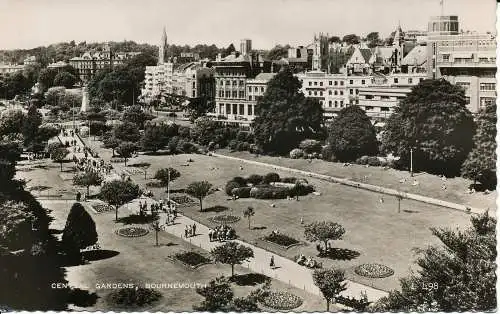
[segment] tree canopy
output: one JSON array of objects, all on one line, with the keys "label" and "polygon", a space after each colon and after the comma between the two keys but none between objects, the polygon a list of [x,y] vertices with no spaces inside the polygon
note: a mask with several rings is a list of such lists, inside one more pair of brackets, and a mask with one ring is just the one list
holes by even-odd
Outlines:
[{"label": "tree canopy", "polygon": [[186,189],[186,193],[189,195],[194,197],[198,199],[200,203],[200,211],[203,211],[202,201],[206,196],[210,194],[212,186],[213,185],[206,181],[197,181],[199,182],[194,182],[188,185]]},{"label": "tree canopy", "polygon": [[117,139],[121,141],[131,142],[135,143],[139,141],[141,137],[138,126],[134,123],[128,122],[126,121],[122,123],[115,126],[113,130],[113,136]]},{"label": "tree canopy", "polygon": [[305,226],[304,235],[308,241],[319,241],[323,242],[325,247],[325,251],[328,250],[328,242],[331,240],[337,240],[341,239],[345,232],[343,226],[337,223],[329,221],[317,221],[309,224]]},{"label": "tree canopy", "polygon": [[158,180],[164,185],[168,188],[170,182],[175,180],[181,176],[180,172],[177,170],[173,168],[169,167],[170,168],[163,168],[158,170],[155,174],[154,178]]},{"label": "tree canopy", "polygon": [[348,44],[352,45],[360,43],[360,37],[355,34],[348,34],[343,37],[342,41]]},{"label": "tree canopy", "polygon": [[347,290],[347,284],[345,281],[345,276],[343,271],[335,269],[318,269],[313,272],[313,280],[316,286],[318,287],[326,301],[327,305],[326,311],[329,312],[331,302],[335,303],[335,298],[339,296],[341,292]]},{"label": "tree canopy", "polygon": [[86,171],[79,174],[76,174],[73,178],[73,184],[75,185],[82,186],[87,188],[87,195],[89,195],[89,190],[90,186],[98,186],[102,183],[103,179],[99,174],[98,172],[94,171]]},{"label": "tree canopy", "polygon": [[215,261],[222,263],[231,265],[231,277],[234,277],[234,265],[239,264],[248,259],[254,256],[253,250],[250,248],[233,241],[230,241],[223,244],[212,249],[210,253],[213,257]]},{"label": "tree canopy", "polygon": [[79,255],[80,250],[96,243],[98,239],[95,222],[85,209],[81,203],[74,203],[71,208],[67,218],[65,227],[63,231],[62,240],[62,245],[68,254],[72,254]]},{"label": "tree canopy", "polygon": [[472,138],[475,127],[471,112],[466,108],[464,90],[458,86],[453,85],[443,79],[438,80],[425,80],[419,83],[395,109],[394,113],[389,117],[383,131],[382,142],[384,151],[400,157],[399,166],[409,166],[410,156],[410,149],[413,149],[413,169],[452,176],[458,174],[463,162],[472,148]]},{"label": "tree canopy", "polygon": [[55,76],[53,85],[56,86],[63,86],[67,88],[72,88],[78,80],[76,76],[68,72],[63,71],[61,72],[60,72]]},{"label": "tree canopy", "polygon": [[351,161],[364,155],[376,155],[378,151],[378,142],[376,136],[376,132],[369,118],[364,111],[364,110],[357,106],[349,106],[341,110],[336,118],[331,123],[328,127],[328,143],[331,147],[336,158],[342,161]]},{"label": "tree canopy", "polygon": [[129,181],[119,180],[105,182],[102,186],[100,195],[102,199],[111,205],[115,207],[115,217],[118,221],[118,208],[126,203],[131,201],[139,196],[141,192],[139,186]]},{"label": "tree canopy", "polygon": [[277,74],[269,81],[267,90],[264,96],[258,100],[256,108],[256,117],[253,124],[256,143],[268,152],[273,151],[280,153],[287,153],[292,149],[296,147],[300,141],[306,138],[317,138],[324,135],[323,124],[323,109],[318,101],[310,98],[306,98],[299,90],[301,86],[300,82],[293,74],[290,69],[286,68],[281,71]]}]

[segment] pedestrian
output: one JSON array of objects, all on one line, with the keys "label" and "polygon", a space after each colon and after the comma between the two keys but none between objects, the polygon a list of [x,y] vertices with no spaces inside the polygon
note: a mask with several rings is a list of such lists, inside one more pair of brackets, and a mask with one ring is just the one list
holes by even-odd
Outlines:
[{"label": "pedestrian", "polygon": [[304,222],[303,217],[301,217],[300,220],[300,221],[301,226]]},{"label": "pedestrian", "polygon": [[384,198],[382,197],[380,197],[379,200],[380,203],[384,203]]},{"label": "pedestrian", "polygon": [[188,238],[188,228],[186,225],[185,230],[185,238]]},{"label": "pedestrian", "polygon": [[78,191],[76,195],[76,200],[79,201],[80,201],[81,197],[81,192]]},{"label": "pedestrian", "polygon": [[192,228],[193,232],[193,236],[197,235],[196,234],[196,225],[194,222]]},{"label": "pedestrian", "polygon": [[209,241],[212,242],[212,239],[213,233],[212,229],[209,229],[208,236],[209,234]]},{"label": "pedestrian", "polygon": [[270,268],[273,269],[274,269],[275,265],[274,256],[271,256],[270,263]]}]

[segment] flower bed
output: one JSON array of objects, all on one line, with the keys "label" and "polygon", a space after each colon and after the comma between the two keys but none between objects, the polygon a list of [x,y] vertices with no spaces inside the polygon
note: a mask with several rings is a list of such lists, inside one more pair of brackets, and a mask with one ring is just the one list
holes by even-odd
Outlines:
[{"label": "flower bed", "polygon": [[192,268],[196,268],[202,265],[210,263],[211,261],[210,259],[196,252],[181,252],[183,253],[178,253],[174,255],[174,258],[181,262],[182,263]]},{"label": "flower bed", "polygon": [[214,223],[223,224],[229,224],[234,223],[240,220],[240,217],[235,216],[231,215],[216,215],[218,216],[211,217],[208,219]]},{"label": "flower bed", "polygon": [[116,231],[117,234],[121,236],[128,237],[140,237],[145,235],[148,234],[149,231],[147,229],[140,227],[125,227],[117,230]]},{"label": "flower bed", "polygon": [[263,298],[262,303],[266,306],[278,310],[291,310],[296,308],[302,305],[303,301],[300,297],[286,291],[271,291],[267,296]]},{"label": "flower bed", "polygon": [[278,233],[279,234],[271,233],[263,238],[263,240],[277,244],[281,246],[288,247],[300,244],[300,241],[286,235]]},{"label": "flower bed", "polygon": [[108,296],[108,302],[115,306],[124,307],[135,307],[139,306],[150,305],[155,302],[162,298],[162,294],[158,291],[153,289],[141,288],[124,288],[111,292]]},{"label": "flower bed", "polygon": [[371,264],[363,264],[358,266],[354,269],[355,273],[361,276],[372,278],[383,278],[391,276],[395,273],[394,272],[393,270],[387,266],[380,264],[373,263]]},{"label": "flower bed", "polygon": [[185,195],[172,195],[174,196],[170,196],[171,200],[172,200],[178,204],[181,205],[185,205],[192,204],[196,203],[196,201],[189,197]]},{"label": "flower bed", "polygon": [[115,209],[111,206],[107,204],[100,203],[98,204],[92,204],[91,206],[97,213],[101,213],[111,211]]}]

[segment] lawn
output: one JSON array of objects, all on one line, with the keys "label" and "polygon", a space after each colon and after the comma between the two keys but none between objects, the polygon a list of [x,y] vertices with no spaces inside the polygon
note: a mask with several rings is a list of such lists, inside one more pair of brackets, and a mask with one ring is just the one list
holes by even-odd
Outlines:
[{"label": "lawn", "polygon": [[[220,205],[229,207],[223,214],[239,216],[243,218],[243,211],[251,204],[257,213],[251,219],[252,230],[248,230],[248,222],[246,218],[233,224],[239,238],[262,247],[291,259],[301,253],[307,256],[317,256],[315,244],[293,247],[287,250],[281,250],[258,239],[277,229],[282,233],[304,242],[303,225],[299,224],[302,216],[305,224],[317,220],[331,220],[342,224],[346,230],[345,238],[334,243],[335,259],[317,258],[325,265],[343,268],[350,279],[385,290],[399,288],[398,278],[408,274],[415,258],[413,248],[426,246],[437,242],[430,232],[429,227],[463,227],[469,224],[469,215],[458,211],[407,200],[401,201],[401,213],[397,212],[397,198],[385,196],[382,204],[379,194],[368,191],[308,178],[321,194],[304,196],[299,201],[291,200],[261,200],[251,199],[227,200],[227,196],[223,190],[226,182],[235,176],[247,176],[251,174],[266,174],[270,168],[246,164],[242,164],[242,171],[239,162],[202,155],[149,156],[141,155],[130,162],[148,162],[152,164],[148,172],[152,175],[156,169],[169,166],[180,170],[181,176],[171,184],[171,189],[183,189],[192,181],[206,180],[222,190],[207,197],[204,201],[204,208]],[[377,263],[386,265],[395,270],[395,275],[382,279],[369,279],[354,274],[354,267],[366,263]],[[198,204],[181,208],[187,215],[203,224],[214,226],[208,218],[213,216],[213,212],[200,212]],[[165,189],[151,188],[156,197],[166,197]],[[133,175],[134,180],[142,185],[151,180],[139,175]],[[182,166],[190,158],[194,160],[189,166]],[[276,171],[282,176],[291,176],[288,172]]]},{"label": "lawn", "polygon": [[[107,311],[118,310],[106,303],[106,296],[114,290],[99,287],[99,285],[117,283],[152,284],[179,283],[205,283],[221,274],[228,275],[230,271],[227,265],[219,264],[210,264],[198,270],[188,270],[183,266],[168,260],[167,256],[184,251],[189,251],[197,248],[190,247],[188,243],[176,237],[164,232],[159,233],[159,247],[155,246],[154,231],[142,237],[130,238],[118,236],[115,230],[126,225],[114,222],[114,212],[109,212],[97,214],[87,208],[96,223],[100,246],[103,250],[101,256],[85,265],[66,267],[66,278],[71,286],[95,292],[99,297],[96,304],[90,307],[72,309],[90,311]],[[191,288],[160,289],[163,296],[160,302],[151,307],[143,307],[140,311],[191,311],[193,304],[197,304],[204,299]],[[50,210],[50,214],[54,219],[51,223],[50,229],[62,231],[73,200],[40,200],[41,204],[46,208]],[[289,286],[276,280],[272,280],[272,288],[276,290],[288,290],[306,300],[298,310],[303,311],[320,311],[325,309],[324,301],[319,297]],[[60,187],[65,181],[59,179],[57,168],[45,170],[45,176],[35,172],[26,172],[23,177],[36,185],[50,177],[55,182],[47,184]],[[234,284],[233,288],[236,296],[245,296],[256,286],[246,285],[241,286]],[[125,206],[120,209],[120,216],[125,217],[136,209]],[[241,267],[236,267],[237,274],[249,274],[248,270]]]},{"label": "lawn", "polygon": [[[321,174],[350,179],[356,181],[423,195],[447,201],[462,204],[466,204],[472,207],[483,208],[496,208],[496,202],[497,192],[494,191],[486,195],[481,192],[470,194],[466,193],[468,186],[474,182],[460,177],[446,179],[446,190],[441,189],[443,182],[438,176],[425,173],[416,173],[414,179],[419,182],[419,186],[412,186],[413,179],[410,176],[409,172],[392,169],[385,170],[381,167],[366,167],[362,165],[353,164],[347,167],[343,167],[343,163],[327,162],[319,159],[315,159],[310,162],[304,159],[294,159],[279,157],[263,156],[255,157],[255,155],[247,152],[235,152],[231,153],[227,150],[220,150],[218,153],[250,160],[313,172]],[[405,183],[398,182],[403,178],[407,179]]]}]

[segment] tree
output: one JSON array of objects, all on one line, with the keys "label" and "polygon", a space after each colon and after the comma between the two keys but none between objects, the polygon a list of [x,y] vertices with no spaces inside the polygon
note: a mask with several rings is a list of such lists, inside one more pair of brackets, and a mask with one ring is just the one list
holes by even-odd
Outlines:
[{"label": "tree", "polygon": [[21,110],[15,109],[8,109],[1,112],[0,118],[0,135],[4,135],[12,133],[22,133],[22,130],[24,123],[25,116]]},{"label": "tree", "polygon": [[64,102],[66,95],[66,88],[62,86],[58,86],[56,87],[52,87],[48,89],[45,95],[45,100],[47,105],[54,106],[61,108],[64,106]]},{"label": "tree", "polygon": [[234,265],[240,264],[247,259],[254,256],[253,250],[250,248],[233,241],[230,241],[214,248],[210,252],[216,262],[218,262],[231,265],[231,277],[234,277]]},{"label": "tree", "polygon": [[111,137],[105,137],[103,141],[104,147],[112,149],[112,153],[114,157],[115,155],[115,150],[120,144],[120,140],[113,136],[109,136]]},{"label": "tree", "polygon": [[62,147],[55,149],[51,155],[51,159],[55,162],[61,163],[60,164],[60,169],[62,172],[62,165],[66,157],[69,153],[69,152],[66,148]]},{"label": "tree", "polygon": [[132,157],[133,151],[134,153],[137,149],[137,147],[134,143],[130,142],[123,142],[119,144],[119,145],[116,149],[117,153],[123,158],[124,158],[124,163],[126,167],[127,159],[131,157]]},{"label": "tree", "polygon": [[472,226],[464,230],[456,230],[445,228],[431,228],[432,234],[440,240],[441,245],[433,245],[418,251],[419,255],[416,261],[419,270],[409,276],[401,279],[401,289],[392,291],[376,303],[373,310],[377,312],[461,312],[465,311],[484,312],[492,311],[497,307],[496,290],[496,238],[495,233],[496,219],[486,213],[471,216],[471,222]]},{"label": "tree", "polygon": [[190,98],[186,107],[186,111],[189,118],[191,122],[194,122],[197,118],[201,117],[206,116],[207,112],[212,112],[215,107],[215,102],[209,99],[208,97],[202,96],[203,97]]},{"label": "tree", "polygon": [[213,140],[213,136],[219,127],[217,122],[213,120],[208,117],[200,117],[194,122],[194,126],[191,129],[191,137],[198,143],[202,145],[207,145]]},{"label": "tree", "polygon": [[200,288],[196,288],[196,292],[206,299],[198,306],[193,306],[194,311],[199,311],[216,312],[225,310],[227,306],[233,298],[234,294],[232,290],[228,280],[223,276],[210,281],[208,285]]},{"label": "tree", "polygon": [[358,44],[360,41],[360,37],[354,34],[348,34],[343,37],[342,41],[350,45]]},{"label": "tree", "polygon": [[104,201],[115,207],[115,219],[118,220],[118,208],[123,205],[131,201],[139,196],[141,192],[139,186],[129,181],[119,180],[112,181],[106,182],[102,186],[100,195]]},{"label": "tree", "polygon": [[266,151],[273,151],[281,153],[288,153],[291,149],[295,148],[302,139],[309,138],[314,139],[324,135],[323,124],[323,111],[322,107],[318,101],[310,98],[306,98],[299,90],[301,86],[300,81],[295,77],[290,69],[286,68],[277,74],[269,81],[267,90],[265,94],[258,102],[256,108],[256,117],[254,121],[254,131],[256,144],[260,146]]},{"label": "tree", "polygon": [[158,170],[155,174],[154,179],[155,179],[159,180],[162,184],[162,185],[166,186],[166,187],[168,191],[169,184],[170,182],[175,180],[181,176],[180,172],[178,170],[168,167],[170,168],[163,168]]},{"label": "tree", "polygon": [[225,49],[224,54],[226,56],[230,55],[234,52],[236,52],[236,50],[233,44],[232,43]]},{"label": "tree", "polygon": [[248,206],[248,208],[244,211],[243,216],[244,214],[244,217],[248,218],[248,227],[250,230],[250,218],[255,215],[255,212],[253,207],[252,206]]},{"label": "tree", "polygon": [[44,90],[46,90],[51,87],[54,86],[54,80],[57,74],[57,70],[49,68],[46,68],[41,70],[39,74],[38,81],[42,85]]},{"label": "tree", "polygon": [[31,86],[27,78],[20,72],[16,72],[7,77],[0,81],[0,95],[4,98],[9,99],[13,99],[17,95],[24,95],[28,93]]},{"label": "tree", "polygon": [[197,181],[199,182],[194,182],[188,185],[186,192],[189,195],[198,199],[199,199],[200,205],[200,211],[203,211],[202,202],[203,198],[204,198],[209,194],[212,187],[212,186],[213,185],[206,181]]},{"label": "tree", "polygon": [[72,74],[68,72],[62,71],[57,74],[54,79],[53,84],[55,86],[63,86],[66,88],[72,88],[78,80],[77,77]]},{"label": "tree", "polygon": [[341,292],[347,290],[347,284],[345,281],[345,276],[343,271],[335,269],[316,269],[313,273],[313,280],[316,286],[318,287],[326,301],[327,306],[326,311],[329,312],[330,304],[335,302],[335,298],[339,296]]},{"label": "tree", "polygon": [[341,43],[341,38],[338,36],[332,36],[329,38],[329,42],[332,43]]},{"label": "tree", "polygon": [[32,105],[29,109],[25,119],[24,118],[23,124],[22,131],[24,139],[24,145],[28,145],[34,142],[37,136],[39,128],[42,122],[42,116],[36,107],[37,106]]},{"label": "tree", "polygon": [[95,223],[92,218],[80,203],[74,203],[71,208],[67,218],[66,224],[62,236],[62,246],[69,255],[74,256],[80,256],[80,250],[98,242],[98,236]]},{"label": "tree", "polygon": [[381,44],[381,40],[378,32],[370,32],[366,37],[366,41],[370,42],[368,44],[369,49],[370,48],[373,48]]},{"label": "tree", "polygon": [[278,45],[277,45],[270,50],[267,54],[267,58],[270,60],[278,60],[280,59],[288,56],[288,50],[290,47],[288,44],[284,46]]},{"label": "tree", "polygon": [[90,186],[100,186],[103,180],[99,173],[94,171],[85,171],[85,172],[78,174],[76,174],[73,178],[73,183],[74,185],[86,187],[87,191],[87,196],[89,196],[89,190]]},{"label": "tree", "polygon": [[306,224],[304,233],[307,240],[312,242],[315,241],[319,241],[323,242],[324,246],[325,252],[327,252],[329,248],[328,244],[330,240],[332,241],[341,239],[345,232],[345,229],[339,224],[334,222],[328,221],[322,221],[320,222],[314,222],[307,225]]},{"label": "tree", "polygon": [[9,251],[14,251],[22,249],[29,250],[33,242],[34,238],[32,227],[32,223],[34,219],[34,215],[30,213],[26,205],[22,202],[10,201],[5,201],[0,203],[0,224],[3,228],[0,228],[0,248],[3,248]]},{"label": "tree", "polygon": [[363,109],[357,106],[349,106],[341,110],[338,115],[328,127],[328,137],[327,142],[331,147],[336,158],[342,161],[352,161],[364,155],[376,155],[378,151],[378,146],[375,129],[372,124],[369,117],[366,114]]},{"label": "tree", "polygon": [[395,108],[395,112],[389,117],[382,133],[382,145],[384,151],[400,157],[398,165],[402,167],[409,166],[410,156],[410,149],[413,149],[413,161],[414,169],[451,176],[459,173],[460,167],[472,148],[472,138],[474,131],[474,124],[471,112],[466,108],[464,91],[461,87],[453,85],[443,79],[438,80],[424,80],[414,87],[405,99]]},{"label": "tree", "polygon": [[496,125],[497,121],[496,112],[496,104],[493,103],[486,106],[484,109],[480,110],[477,120],[477,129],[473,139],[473,147],[467,158],[464,162],[461,169],[461,174],[466,178],[473,180],[475,185],[477,180],[485,186],[494,189],[496,184],[496,165],[495,167],[496,159]]},{"label": "tree", "polygon": [[115,138],[121,141],[131,142],[135,143],[139,141],[141,137],[140,134],[139,129],[136,124],[129,122],[124,122],[116,126],[113,130],[113,134]]},{"label": "tree", "polygon": [[140,106],[136,105],[130,107],[124,112],[122,117],[122,121],[132,123],[136,125],[138,129],[144,129],[144,126],[145,122],[154,118],[152,115],[146,113],[142,110]]},{"label": "tree", "polygon": [[141,139],[141,145],[144,150],[147,151],[155,152],[165,147],[168,143],[168,138],[166,135],[162,126],[155,125],[146,125],[143,135]]}]

